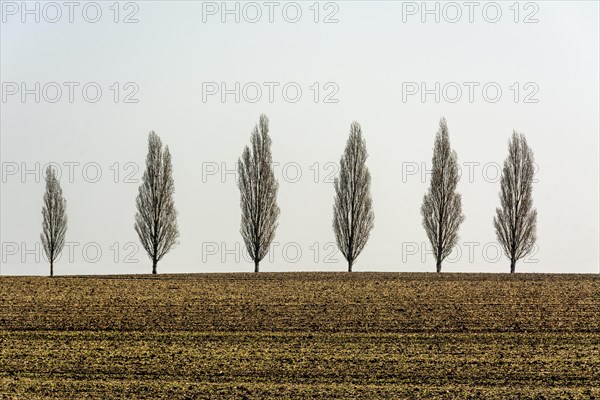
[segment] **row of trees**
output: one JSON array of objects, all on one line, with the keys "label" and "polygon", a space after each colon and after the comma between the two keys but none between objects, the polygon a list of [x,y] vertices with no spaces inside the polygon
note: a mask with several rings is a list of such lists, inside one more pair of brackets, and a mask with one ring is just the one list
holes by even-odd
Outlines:
[{"label": "row of trees", "polygon": [[[509,154],[503,165],[501,180],[500,207],[496,209],[496,215],[493,220],[497,238],[510,262],[510,272],[514,274],[517,261],[530,253],[533,249],[536,239],[536,231],[537,211],[532,208],[532,190],[534,171],[534,157],[524,135],[514,132],[509,143]],[[433,253],[436,260],[436,271],[441,272],[442,262],[451,252],[458,241],[458,229],[465,218],[462,212],[461,196],[456,190],[459,178],[457,155],[450,145],[449,133],[446,120],[442,118],[436,135],[432,161],[432,175],[429,189],[424,197],[421,209],[424,228],[433,248]]]},{"label": "row of trees", "polygon": [[[240,231],[248,252],[255,264],[255,272],[259,272],[259,263],[265,257],[274,238],[280,212],[277,202],[278,183],[273,172],[268,119],[263,113],[251,133],[250,146],[246,146],[238,163],[238,187],[240,191],[241,223]],[[368,240],[374,225],[374,214],[370,189],[371,176],[366,163],[368,155],[360,124],[353,122],[341,160],[339,176],[334,179],[333,229],[338,247],[348,263],[349,273]],[[504,162],[501,180],[500,205],[493,220],[497,238],[510,262],[510,272],[514,274],[516,262],[530,253],[536,240],[537,211],[533,209],[532,193],[534,157],[523,134],[513,133],[509,146],[509,154]],[[136,200],[135,230],[152,263],[152,273],[157,274],[157,264],[176,244],[179,236],[174,198],[174,186],[172,162],[168,146],[164,148],[158,135],[153,131],[149,133],[146,167]],[[433,248],[437,273],[441,272],[443,262],[458,242],[459,227],[465,218],[462,212],[461,196],[456,190],[459,180],[459,171],[456,152],[451,148],[447,121],[442,118],[435,138],[430,185],[423,199],[421,210],[424,228]],[[50,275],[53,276],[53,264],[63,248],[67,226],[66,203],[55,172],[51,166],[46,171],[46,191],[44,195],[42,243],[50,264]]]}]

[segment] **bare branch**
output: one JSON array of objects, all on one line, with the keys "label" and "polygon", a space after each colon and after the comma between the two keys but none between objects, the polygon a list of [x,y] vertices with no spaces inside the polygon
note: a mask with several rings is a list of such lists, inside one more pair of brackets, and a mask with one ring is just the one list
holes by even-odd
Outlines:
[{"label": "bare branch", "polygon": [[432,173],[430,187],[424,197],[421,212],[423,219],[423,225],[433,248],[433,253],[436,260],[436,271],[441,273],[441,266],[443,261],[450,253],[458,241],[458,230],[465,217],[462,213],[461,195],[455,191],[459,180],[457,157],[456,152],[451,149],[449,138],[449,133],[446,121],[443,117],[440,121],[440,126],[435,138],[434,151],[432,161]]},{"label": "bare branch", "polygon": [[179,235],[176,217],[177,213],[174,203],[174,185],[171,155],[168,146],[162,151],[162,143],[159,137],[155,132],[151,131],[148,138],[148,154],[146,160],[146,170],[143,176],[136,201],[137,211],[135,217],[136,221],[134,227],[143,246],[153,263],[152,273],[156,274],[157,263],[176,245]]},{"label": "bare branch", "polygon": [[499,195],[502,208],[496,208],[496,216],[493,221],[497,237],[506,255],[511,260],[511,273],[515,272],[516,262],[527,255],[533,250],[536,239],[537,211],[533,208],[532,189],[534,170],[534,159],[532,150],[528,146],[525,136],[514,131],[509,146],[509,154],[504,163],[501,180],[501,191]]},{"label": "bare branch", "polygon": [[241,220],[241,227],[240,232],[246,245],[248,252],[255,263],[255,272],[259,271],[259,263],[267,254],[271,243],[274,238],[280,211],[276,201],[278,186],[272,167],[271,140],[269,133],[269,120],[263,113],[259,120],[259,124],[255,126],[251,134],[251,149],[246,146],[241,157],[238,161],[238,185],[240,192]]},{"label": "bare branch", "polygon": [[67,227],[66,201],[63,197],[62,190],[54,169],[50,165],[46,170],[46,189],[43,200],[42,216],[43,214],[42,232],[40,236],[45,253],[50,263],[50,276],[53,276],[53,270],[54,262],[62,251],[65,242],[65,238]]},{"label": "bare branch", "polygon": [[335,194],[333,210],[334,215],[333,222],[333,227],[338,247],[348,262],[348,271],[351,272],[353,263],[362,251],[366,244],[374,224],[374,215],[370,190],[371,177],[368,169],[365,164],[368,154],[366,148],[366,143],[362,136],[361,126],[356,122],[352,122],[349,137],[343,154],[340,161],[340,175],[334,181]]}]

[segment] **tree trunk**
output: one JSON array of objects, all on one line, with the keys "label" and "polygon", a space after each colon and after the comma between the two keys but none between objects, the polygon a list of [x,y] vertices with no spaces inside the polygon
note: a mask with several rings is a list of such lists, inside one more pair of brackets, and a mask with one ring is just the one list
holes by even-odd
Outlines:
[{"label": "tree trunk", "polygon": [[511,260],[511,266],[510,273],[515,273],[515,264],[516,264],[514,260]]},{"label": "tree trunk", "polygon": [[53,261],[50,261],[50,277],[54,276],[53,275]]},{"label": "tree trunk", "polygon": [[157,261],[155,260],[153,260],[152,273],[153,275],[157,274]]},{"label": "tree trunk", "polygon": [[257,260],[255,260],[255,267],[254,272],[257,273],[259,272],[259,261]]},{"label": "tree trunk", "polygon": [[441,272],[441,269],[442,265],[441,260],[437,260],[436,263],[436,272],[439,273]]},{"label": "tree trunk", "polygon": [[352,272],[352,270],[353,260],[348,260],[348,272]]}]

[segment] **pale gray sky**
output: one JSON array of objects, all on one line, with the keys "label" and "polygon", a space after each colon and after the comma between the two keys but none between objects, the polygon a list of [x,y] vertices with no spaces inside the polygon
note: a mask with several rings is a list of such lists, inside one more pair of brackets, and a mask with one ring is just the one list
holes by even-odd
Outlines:
[{"label": "pale gray sky", "polygon": [[[353,120],[360,122],[368,145],[376,226],[364,251],[355,264],[355,271],[435,271],[435,263],[421,223],[420,209],[439,118],[446,116],[452,143],[464,172],[459,185],[466,219],[460,230],[459,249],[443,265],[446,272],[509,272],[509,261],[498,252],[492,221],[498,203],[499,169],[507,154],[507,143],[513,129],[525,133],[538,165],[533,202],[538,211],[538,251],[516,267],[518,272],[599,272],[599,3],[595,1],[507,2],[476,2],[472,9],[463,3],[429,2],[425,13],[421,2],[285,2],[227,3],[228,15],[220,2],[118,2],[75,2],[71,9],[63,3],[3,2],[0,46],[2,93],[0,129],[2,170],[1,210],[2,274],[48,274],[48,265],[40,256],[41,205],[44,188],[42,169],[49,161],[59,164],[69,220],[66,249],[55,267],[55,274],[149,273],[151,266],[133,230],[136,191],[143,172],[148,132],[154,129],[172,150],[181,243],[159,263],[159,273],[186,272],[252,271],[253,265],[234,250],[241,250],[239,196],[232,171],[261,112],[270,117],[281,213],[274,250],[261,265],[261,271],[346,270],[342,255],[334,253],[332,228],[333,176]],[[98,87],[102,96],[93,103]]]}]

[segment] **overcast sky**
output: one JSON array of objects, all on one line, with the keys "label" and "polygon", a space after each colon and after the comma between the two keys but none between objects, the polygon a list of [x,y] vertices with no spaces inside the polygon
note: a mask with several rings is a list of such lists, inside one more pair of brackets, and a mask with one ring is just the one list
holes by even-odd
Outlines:
[{"label": "overcast sky", "polygon": [[452,143],[463,172],[459,185],[466,221],[461,225],[459,246],[442,267],[447,272],[509,272],[509,262],[499,251],[492,222],[498,202],[499,175],[513,129],[525,134],[534,152],[537,170],[533,196],[538,213],[538,241],[535,253],[517,264],[517,272],[599,273],[599,2],[563,1],[519,3],[429,3],[424,11],[421,2],[234,3],[184,1],[176,2],[145,1],[124,3],[41,3],[2,2],[1,47],[1,209],[2,275],[26,274],[47,275],[49,269],[39,244],[44,168],[49,162],[58,164],[69,220],[65,249],[54,274],[149,273],[152,267],[134,232],[135,199],[144,167],[148,132],[154,129],[172,151],[181,242],[159,264],[158,273],[253,271],[239,233],[240,213],[234,166],[262,112],[269,116],[281,214],[273,249],[261,265],[261,271],[345,271],[346,263],[335,249],[332,229],[333,179],[353,120],[361,123],[369,154],[376,227],[353,269],[357,271],[435,271],[435,262],[421,222],[420,207],[427,185],[434,138],[441,116],[447,119]]}]

